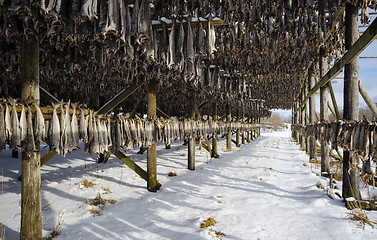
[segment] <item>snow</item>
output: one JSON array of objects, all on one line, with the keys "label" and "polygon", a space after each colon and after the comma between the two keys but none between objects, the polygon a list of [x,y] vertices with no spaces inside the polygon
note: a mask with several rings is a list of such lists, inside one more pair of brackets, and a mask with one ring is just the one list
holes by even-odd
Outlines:
[{"label": "snow", "polygon": [[[225,233],[224,239],[376,239],[377,230],[367,225],[364,230],[346,216],[350,211],[346,209],[342,200],[333,193],[341,190],[330,189],[328,179],[317,176],[319,172],[318,166],[310,164],[307,156],[291,138],[290,129],[281,131],[266,131],[257,139],[238,148],[234,146],[232,152],[225,152],[225,141],[222,137],[219,142],[220,159],[211,159],[208,153],[203,149],[196,151],[196,171],[187,170],[187,146],[183,146],[181,142],[173,143],[171,149],[165,149],[163,144],[158,144],[157,150],[158,158],[158,179],[162,186],[161,190],[156,193],[151,193],[146,190],[146,182],[112,155],[107,164],[96,164],[94,158],[83,152],[82,148],[63,158],[57,155],[41,168],[42,176],[42,195],[43,235],[48,236],[57,226],[61,232],[57,239],[217,239],[215,232]],[[2,184],[0,214],[1,222],[5,229],[5,239],[18,239],[20,224],[20,196],[21,184],[17,179],[20,173],[20,160],[10,158],[11,152],[0,153],[1,180]],[[136,150],[125,153],[145,170],[146,168],[146,153],[141,155]],[[95,206],[88,205],[86,201],[93,201],[100,192],[102,199],[116,200],[115,204],[106,203],[102,210]],[[200,222],[212,216],[216,222],[215,226],[204,229],[199,228]],[[367,212],[369,218],[375,221],[377,216],[376,212]],[[83,180],[94,183],[94,187],[84,187]],[[91,209],[101,210],[101,215],[90,214]],[[319,189],[315,186],[319,181],[327,190]],[[175,172],[177,176],[169,177],[168,172]],[[333,195],[334,199],[327,197],[326,191]],[[341,189],[341,183],[337,181],[336,186]],[[42,155],[48,151],[44,147]]]}]

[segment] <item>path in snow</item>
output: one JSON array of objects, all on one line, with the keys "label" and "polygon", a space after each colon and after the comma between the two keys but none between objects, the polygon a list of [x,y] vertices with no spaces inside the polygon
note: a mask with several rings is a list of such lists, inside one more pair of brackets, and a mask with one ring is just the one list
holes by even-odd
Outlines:
[{"label": "path in snow", "polygon": [[[326,186],[327,180],[316,175],[308,162],[308,158],[290,138],[291,133],[288,131],[265,133],[254,141],[230,152],[223,152],[225,141],[220,141],[219,146],[221,159],[210,159],[205,150],[197,151],[197,171],[186,170],[187,148],[178,143],[174,143],[171,150],[163,149],[162,143],[158,148],[158,179],[164,185],[158,193],[150,193],[146,191],[145,182],[115,159],[111,158],[109,163],[96,166],[93,160],[86,155],[75,153],[65,159],[58,157],[42,168],[43,200],[43,222],[45,233],[60,221],[62,232],[58,239],[109,239],[214,239],[214,231],[220,231],[226,235],[226,239],[375,239],[377,231],[367,226],[364,231],[357,227],[355,223],[347,218],[347,212],[341,199],[332,200],[314,185],[319,181]],[[18,230],[19,215],[17,216],[18,207],[14,202],[20,183],[4,190],[1,200],[7,203],[0,208],[3,212],[2,223],[6,222],[9,239],[13,239]],[[115,205],[106,205],[102,215],[94,217],[89,212],[90,207],[85,204],[86,199],[92,199],[106,187],[112,192],[102,197],[117,200]],[[209,217],[214,217],[217,222],[215,226],[204,230],[199,228],[200,222]],[[78,185],[84,178],[96,183],[95,188],[83,189]],[[132,156],[145,170],[145,154]],[[177,171],[178,177],[166,177],[169,171]],[[377,217],[376,213],[371,213],[372,219]]]}]

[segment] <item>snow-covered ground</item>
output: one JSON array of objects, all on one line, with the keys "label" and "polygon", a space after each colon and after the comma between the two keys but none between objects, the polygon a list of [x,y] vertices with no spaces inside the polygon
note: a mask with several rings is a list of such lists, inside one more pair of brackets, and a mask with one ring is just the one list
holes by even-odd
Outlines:
[{"label": "snow-covered ground", "polygon": [[[204,149],[196,151],[196,171],[187,171],[187,146],[175,142],[170,150],[165,149],[163,144],[158,144],[158,179],[162,186],[161,190],[156,193],[151,193],[146,190],[146,182],[113,156],[107,164],[96,164],[94,158],[78,150],[64,158],[56,156],[42,167],[42,197],[43,227],[44,237],[57,227],[62,231],[55,239],[185,239],[189,240],[202,239],[252,239],[376,239],[377,230],[367,225],[364,230],[347,217],[348,212],[339,196],[331,200],[323,190],[315,186],[319,182],[328,189],[328,180],[316,175],[319,171],[317,166],[308,163],[308,157],[290,138],[291,134],[290,130],[263,132],[261,137],[239,148],[233,147],[233,151],[225,152],[225,140],[220,138],[219,147],[220,159],[212,159]],[[10,158],[11,152],[0,153],[0,161],[2,189],[0,199],[0,219],[5,231],[5,239],[18,239],[20,218],[20,192],[21,184],[17,179],[20,173],[20,160]],[[133,151],[126,154],[146,170],[146,153],[139,155]],[[199,227],[202,221],[212,216],[216,222],[215,226],[204,229]],[[100,194],[103,199],[111,200],[101,207],[89,205]],[[376,221],[377,212],[368,212],[369,219]],[[175,172],[177,176],[169,177],[168,172]],[[83,184],[84,180],[95,185]],[[48,149],[42,149],[42,155],[46,153]],[[92,210],[97,210],[100,215],[94,214]],[[337,187],[341,190],[341,184],[337,183]]]}]

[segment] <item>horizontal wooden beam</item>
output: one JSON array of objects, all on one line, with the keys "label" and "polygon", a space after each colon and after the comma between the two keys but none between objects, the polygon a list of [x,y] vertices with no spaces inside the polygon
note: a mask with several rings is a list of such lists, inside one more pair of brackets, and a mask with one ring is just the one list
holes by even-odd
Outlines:
[{"label": "horizontal wooden beam", "polygon": [[128,157],[118,150],[116,150],[113,154],[120,160],[125,164],[137,174],[142,178],[147,181],[147,172],[145,171],[135,163]]},{"label": "horizontal wooden beam", "polygon": [[343,56],[323,77],[310,91],[303,101],[299,107],[302,108],[305,106],[305,103],[318,89],[326,84],[340,73],[346,64],[348,64],[352,61],[369,45],[373,42],[376,37],[377,33],[377,17],[366,30],[359,38]]},{"label": "horizontal wooden beam", "polygon": [[143,82],[141,83],[134,83],[132,84],[127,88],[123,90],[114,97],[97,111],[98,114],[106,114],[119,104],[143,85],[145,83]]}]

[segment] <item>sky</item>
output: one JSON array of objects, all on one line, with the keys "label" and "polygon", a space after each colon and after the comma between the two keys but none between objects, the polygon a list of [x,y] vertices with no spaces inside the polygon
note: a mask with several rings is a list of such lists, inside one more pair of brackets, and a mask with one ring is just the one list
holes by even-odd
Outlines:
[{"label": "sky", "polygon": [[[377,59],[367,59],[359,58],[359,78],[362,84],[366,90],[372,100],[377,104]],[[344,84],[342,79],[333,79],[332,84],[336,100],[340,111],[343,109],[343,88]],[[360,55],[362,57],[377,57],[377,41],[375,41],[367,47]],[[273,110],[273,113],[277,113],[283,118],[290,118],[291,114],[291,110],[279,110]],[[368,107],[360,94],[359,96],[359,104],[360,108]],[[316,93],[316,108],[319,113],[319,90],[317,95]],[[374,19],[376,15],[371,15],[371,23]],[[339,77],[343,77],[343,71],[337,76]],[[359,28],[360,31],[363,31],[367,28]],[[332,104],[330,94],[329,96],[330,104]]]}]

